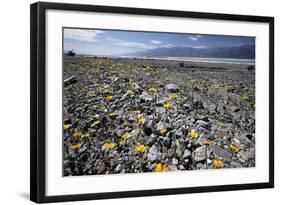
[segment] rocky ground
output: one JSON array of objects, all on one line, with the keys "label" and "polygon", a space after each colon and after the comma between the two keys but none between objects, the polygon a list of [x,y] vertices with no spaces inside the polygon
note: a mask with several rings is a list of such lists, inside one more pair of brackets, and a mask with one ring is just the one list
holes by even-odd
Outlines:
[{"label": "rocky ground", "polygon": [[198,63],[158,60],[124,59],[90,58],[76,56],[64,58],[64,135],[64,151],[63,176],[128,173],[207,169],[255,167],[255,72],[253,66],[228,64]]}]

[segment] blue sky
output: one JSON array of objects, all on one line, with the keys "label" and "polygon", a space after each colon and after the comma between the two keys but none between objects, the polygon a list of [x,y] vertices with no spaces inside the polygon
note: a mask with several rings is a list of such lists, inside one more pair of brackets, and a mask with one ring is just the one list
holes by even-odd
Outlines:
[{"label": "blue sky", "polygon": [[159,48],[182,47],[207,48],[214,47],[222,47],[239,46],[249,44],[255,45],[255,37],[232,36],[188,34],[163,33],[149,32],[138,32],[124,31],[104,30],[82,29],[64,28],[64,52],[72,49],[77,53],[81,54],[102,55],[120,55],[150,49]]}]

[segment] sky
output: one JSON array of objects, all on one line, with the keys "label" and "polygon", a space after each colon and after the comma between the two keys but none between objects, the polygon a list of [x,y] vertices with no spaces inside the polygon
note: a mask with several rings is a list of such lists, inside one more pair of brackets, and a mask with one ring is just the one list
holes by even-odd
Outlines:
[{"label": "sky", "polygon": [[64,51],[73,50],[78,54],[99,55],[124,55],[128,53],[132,53],[145,50],[159,48],[184,47],[202,48],[223,47],[241,46],[249,44],[254,45],[255,43],[255,37],[233,36],[218,35],[186,34],[170,33],[148,32],[119,31],[109,30],[83,29],[69,28],[64,28]]}]

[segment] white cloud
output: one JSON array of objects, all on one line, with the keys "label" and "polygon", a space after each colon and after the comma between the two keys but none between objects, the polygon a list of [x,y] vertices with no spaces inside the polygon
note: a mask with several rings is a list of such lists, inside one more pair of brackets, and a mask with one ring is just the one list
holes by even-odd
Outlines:
[{"label": "white cloud", "polygon": [[169,48],[173,46],[172,45],[167,43],[164,43],[158,40],[151,40],[151,43],[154,45],[165,48]]},{"label": "white cloud", "polygon": [[207,46],[192,46],[192,48],[199,48],[197,49],[203,48],[207,48]]},{"label": "white cloud", "polygon": [[130,48],[147,49],[161,48],[159,47],[169,48],[173,46],[171,44],[167,44],[162,42],[158,40],[150,40],[150,43],[134,42],[130,42],[119,39],[114,38],[110,37],[106,37],[106,39],[111,41],[115,43],[113,44],[118,46]]},{"label": "white cloud", "polygon": [[192,35],[188,37],[189,39],[193,41],[197,41],[201,38],[203,37],[200,35]]},{"label": "white cloud", "polygon": [[168,48],[174,47],[171,45],[173,44],[162,44],[161,47]]},{"label": "white cloud", "polygon": [[157,45],[162,44],[162,42],[157,40],[151,40],[151,43]]},{"label": "white cloud", "polygon": [[139,42],[131,42],[119,41],[121,42],[117,42],[115,45],[121,46],[124,47],[134,48],[147,49],[152,49],[157,47],[155,46]]},{"label": "white cloud", "polygon": [[97,30],[79,29],[65,29],[64,32],[64,37],[70,39],[82,41],[89,41],[91,42],[96,41],[97,36],[100,34],[104,33],[104,31]]},{"label": "white cloud", "polygon": [[124,42],[122,40],[110,37],[105,37],[106,39],[111,41],[118,42]]}]

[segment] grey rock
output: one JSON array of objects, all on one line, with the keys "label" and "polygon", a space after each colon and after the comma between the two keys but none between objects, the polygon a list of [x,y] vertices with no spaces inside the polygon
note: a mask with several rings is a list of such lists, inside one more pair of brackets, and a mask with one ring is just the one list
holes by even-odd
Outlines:
[{"label": "grey rock", "polygon": [[177,131],[176,129],[175,136],[178,138],[183,137],[183,133],[182,129],[178,129]]},{"label": "grey rock", "polygon": [[207,164],[199,163],[195,166],[197,166],[197,169],[206,169],[207,168],[206,165]]},{"label": "grey rock", "polygon": [[215,158],[220,159],[227,162],[230,162],[232,155],[231,153],[224,149],[214,144],[210,144],[209,147],[211,152],[214,154]]},{"label": "grey rock", "polygon": [[191,152],[187,149],[186,149],[183,154],[182,157],[182,158],[186,159],[184,158],[187,158],[191,156]]},{"label": "grey rock", "polygon": [[122,164],[121,163],[117,165],[115,169],[115,172],[120,172],[122,169]]},{"label": "grey rock", "polygon": [[175,93],[179,92],[179,87],[177,85],[173,84],[169,84],[165,86],[165,89],[169,92],[171,93]]},{"label": "grey rock", "polygon": [[243,160],[248,161],[250,159],[254,158],[255,157],[255,153],[254,149],[249,150],[251,151],[245,151],[241,150],[237,155],[243,159]]},{"label": "grey rock", "polygon": [[129,133],[132,138],[134,138],[138,136],[140,132],[140,129],[135,129],[133,130]]},{"label": "grey rock", "polygon": [[168,155],[168,157],[172,157],[174,154],[174,150],[172,149],[168,149],[167,157]]},{"label": "grey rock", "polygon": [[167,168],[168,171],[178,171],[177,166],[173,165],[169,165]]},{"label": "grey rock", "polygon": [[157,107],[155,111],[157,114],[164,114],[166,111],[166,109],[162,107]]},{"label": "grey rock", "polygon": [[195,162],[199,162],[205,160],[206,158],[206,146],[202,146],[200,147],[199,147],[195,150],[193,154],[194,154],[194,160]]},{"label": "grey rock", "polygon": [[166,125],[162,122],[158,122],[160,123],[157,123],[156,127],[156,131],[159,132],[160,132],[161,129],[166,129],[165,126]]},{"label": "grey rock", "polygon": [[131,124],[132,123],[137,121],[137,119],[131,116],[131,118],[130,116],[128,120]]},{"label": "grey rock", "polygon": [[149,136],[150,135],[153,133],[153,128],[154,124],[153,120],[149,120],[148,123],[146,123],[143,130],[144,130],[145,134]]},{"label": "grey rock", "polygon": [[146,102],[154,100],[153,99],[153,97],[147,93],[146,92],[142,92],[142,94],[140,96],[141,101]]},{"label": "grey rock", "polygon": [[97,167],[97,174],[102,174],[106,171],[106,167],[104,162],[101,162]]},{"label": "grey rock", "polygon": [[208,107],[208,109],[212,112],[216,111],[217,107],[215,104],[210,104]]},{"label": "grey rock", "polygon": [[178,165],[178,160],[175,158],[172,159],[172,164],[174,165]]},{"label": "grey rock", "polygon": [[178,158],[179,156],[179,159],[182,155],[182,151],[181,147],[177,147],[176,150],[176,154]]},{"label": "grey rock", "polygon": [[161,99],[163,100],[158,100],[156,103],[157,106],[162,106],[168,101]]},{"label": "grey rock", "polygon": [[148,160],[152,162],[156,160],[158,159],[156,158],[158,158],[160,153],[159,153],[158,149],[154,144],[149,150],[149,151],[147,155]]},{"label": "grey rock", "polygon": [[240,162],[236,161],[231,161],[231,162],[230,166],[234,168],[243,168],[243,166]]}]

